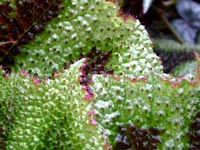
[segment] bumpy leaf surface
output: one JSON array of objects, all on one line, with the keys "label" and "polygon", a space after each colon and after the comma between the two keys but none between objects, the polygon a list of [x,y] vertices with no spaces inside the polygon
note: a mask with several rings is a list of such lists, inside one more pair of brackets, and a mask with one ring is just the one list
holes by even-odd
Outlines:
[{"label": "bumpy leaf surface", "polygon": [[[155,75],[153,74],[147,77],[135,79],[131,79],[123,77],[115,76],[95,75],[93,78],[94,83],[93,87],[96,97],[93,101],[93,110],[97,120],[105,129],[105,135],[109,136],[108,140],[113,146],[116,141],[116,139],[119,135],[118,128],[125,124],[129,124],[138,126],[144,129],[155,127],[161,130],[166,130],[161,136],[162,143],[158,145],[158,149],[162,150],[173,149],[188,149],[189,139],[188,135],[189,131],[189,126],[193,120],[191,119],[200,108],[200,86],[199,82],[192,85],[187,80],[175,79],[167,77]],[[141,148],[144,147],[147,142],[143,141]],[[135,149],[134,144],[131,148]]]},{"label": "bumpy leaf surface", "polygon": [[[83,59],[72,65],[69,69],[55,76],[54,79],[42,80],[28,75],[24,72],[13,74],[8,77],[1,76],[1,94],[3,95],[0,100],[1,108],[1,120],[0,124],[1,130],[1,145],[8,149],[24,150],[33,149],[75,149],[88,149],[100,150],[112,148],[118,142],[119,134],[118,128],[127,124],[137,126],[142,131],[151,128],[156,128],[163,132],[159,137],[157,135],[147,135],[154,139],[149,141],[157,144],[158,149],[188,149],[190,144],[189,133],[197,132],[189,128],[194,121],[193,119],[195,115],[200,109],[200,85],[198,80],[191,82],[184,80],[172,78],[168,76],[152,74],[147,77],[133,78],[128,78],[124,76],[110,75],[93,75],[92,93],[93,97],[88,98],[88,92],[85,86],[80,85],[81,70],[84,68]],[[149,138],[139,134],[140,132],[134,132],[143,139]],[[147,141],[142,141],[142,148]],[[132,140],[128,138],[127,142]]]},{"label": "bumpy leaf surface", "polygon": [[[1,117],[6,117],[0,120],[1,130],[4,135],[2,140],[6,149],[18,150],[25,149],[23,150],[38,149],[61,149],[78,150],[76,149],[92,150],[103,149],[104,142],[102,138],[101,130],[96,126],[92,125],[90,122],[90,118],[88,114],[89,110],[88,103],[90,102],[83,99],[85,92],[79,82],[80,68],[82,61],[80,61],[70,66],[72,67],[53,80],[44,81],[40,83],[39,79],[33,77],[29,77],[24,71],[20,74],[14,74],[8,78],[1,77],[2,81],[6,82],[3,87],[1,86],[1,91],[4,88],[4,93],[0,100],[2,112]],[[8,120],[10,116],[13,120]],[[6,103],[12,103],[9,105]]]},{"label": "bumpy leaf surface", "polygon": [[145,74],[150,71],[161,72],[162,68],[158,58],[153,52],[151,46],[152,44],[148,37],[147,33],[144,29],[144,27],[140,25],[139,21],[132,18],[123,19],[122,17],[117,16],[119,7],[111,2],[107,2],[104,0],[68,0],[62,3],[64,10],[59,14],[57,19],[52,20],[47,26],[45,31],[41,34],[32,42],[22,49],[22,54],[17,58],[17,62],[14,68],[21,68],[32,74],[38,74],[39,77],[43,77],[50,76],[53,71],[62,69],[64,64],[68,63],[72,60],[79,58],[81,54],[86,55],[94,47],[103,52],[112,51],[112,55],[108,64],[107,65],[109,69],[114,69],[116,74],[130,74],[133,76],[137,76],[141,74]]},{"label": "bumpy leaf surface", "polygon": [[[200,92],[199,76],[193,81],[189,81],[168,77],[162,73],[160,63],[158,57],[153,53],[147,33],[137,20],[117,16],[118,10],[117,5],[104,0],[67,0],[62,3],[64,9],[57,17],[48,24],[46,30],[38,36],[36,36],[35,40],[22,48],[22,54],[17,57],[14,68],[18,71],[22,69],[21,73],[13,73],[9,75],[1,70],[0,99],[0,143],[3,149],[13,150],[51,149],[78,150],[100,150],[114,148],[117,142],[118,131],[118,127],[130,124],[142,129],[148,129],[155,127],[163,131],[159,138],[148,135],[152,138],[144,137],[148,140],[153,138],[159,149],[188,149],[190,143],[195,143],[198,130],[192,130],[190,133],[190,123],[197,124],[191,119],[200,109]],[[88,56],[94,47],[100,51],[101,56],[96,56],[90,65],[95,67],[93,71],[99,70],[107,68],[114,71],[115,75],[111,76],[105,75],[95,75],[87,82],[87,78],[88,69],[86,63],[82,64],[83,60],[78,61],[65,70],[61,69],[67,64],[83,56]],[[190,142],[188,132],[194,140]],[[53,76],[48,81],[45,77]],[[104,55],[106,59],[98,58]],[[94,64],[97,59],[98,63]],[[99,54],[98,50],[95,54]],[[37,74],[39,78],[35,76]]]},{"label": "bumpy leaf surface", "polygon": [[0,3],[0,62],[1,66],[3,64],[8,70],[8,66],[14,62],[14,56],[19,53],[21,49],[21,45],[27,44],[29,40],[33,40],[36,33],[41,32],[44,28],[44,24],[52,19],[52,18],[57,16],[58,12],[59,9],[60,11],[60,6],[58,5],[62,2],[60,0],[54,1],[55,0],[50,1],[28,0],[20,1],[22,0],[17,0],[13,1],[10,1],[12,2],[7,1]]}]

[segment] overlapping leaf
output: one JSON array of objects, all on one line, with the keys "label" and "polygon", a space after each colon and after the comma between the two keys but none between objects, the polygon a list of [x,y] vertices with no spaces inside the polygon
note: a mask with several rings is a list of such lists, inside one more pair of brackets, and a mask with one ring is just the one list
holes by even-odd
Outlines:
[{"label": "overlapping leaf", "polygon": [[[88,150],[96,149],[100,150],[112,148],[117,148],[116,143],[120,141],[118,137],[121,136],[117,127],[122,126],[131,125],[126,128],[132,130],[123,136],[125,137],[133,133],[137,135],[143,140],[139,140],[135,137],[127,139],[127,143],[133,148],[138,143],[142,144],[140,148],[145,148],[145,142],[149,146],[154,146],[160,149],[185,149],[189,148],[189,142],[194,145],[196,134],[196,130],[190,131],[189,124],[196,125],[191,119],[200,108],[199,104],[200,96],[199,94],[200,88],[199,78],[192,81],[181,80],[162,74],[160,63],[157,56],[153,52],[147,33],[137,20],[132,20],[132,18],[122,18],[116,15],[118,11],[117,5],[110,2],[95,0],[69,0],[62,3],[64,10],[59,14],[57,18],[51,21],[44,32],[36,37],[34,41],[22,47],[22,54],[17,57],[15,68],[18,71],[22,69],[21,73],[14,73],[1,75],[1,95],[0,102],[1,106],[0,138],[2,147],[8,149],[24,150],[35,149],[64,149],[75,150],[79,149]],[[83,60],[77,62],[61,73],[60,70],[72,61],[75,61],[83,56],[89,58],[88,63],[82,64]],[[116,73],[112,76],[102,75],[86,76],[90,73],[111,73]],[[53,79],[45,80],[47,79],[36,78],[36,74],[40,77],[48,77],[53,74]],[[158,136],[155,132],[154,127],[160,131],[164,131]],[[188,137],[192,137],[190,142]],[[31,74],[29,77],[27,71]],[[147,130],[148,134],[144,134]]]},{"label": "overlapping leaf", "polygon": [[[117,76],[95,75],[93,78],[94,85],[92,85],[96,97],[93,101],[93,110],[97,120],[105,129],[105,133],[108,137],[108,140],[111,145],[115,145],[115,142],[120,142],[120,138],[123,134],[118,129],[120,126],[126,129],[126,125],[133,126],[127,129],[132,130],[136,137],[131,137],[132,133],[124,133],[124,139],[122,139],[120,143],[124,143],[124,147],[120,150],[127,148],[126,146],[129,145],[129,148],[136,149],[147,149],[151,145],[153,149],[157,148],[161,150],[174,149],[189,149],[189,138],[188,134],[190,125],[193,121],[192,119],[199,110],[200,112],[200,85],[199,80],[195,83],[191,83],[186,80],[166,77],[153,74],[147,77],[132,79]],[[149,128],[157,128],[157,130],[164,131],[161,135],[150,133]],[[151,134],[158,139],[156,140],[152,140]]]},{"label": "overlapping leaf", "polygon": [[0,129],[1,148],[8,150],[18,150],[25,149],[23,150],[38,149],[60,149],[67,150],[65,149],[73,150],[71,149],[98,150],[104,150],[104,142],[102,138],[102,134],[100,129],[90,123],[90,118],[88,114],[90,109],[88,106],[90,101],[83,100],[85,92],[79,82],[80,70],[83,60],[72,65],[69,69],[62,73],[53,80],[43,81],[30,76],[24,72],[17,74],[12,74],[9,78],[1,77],[1,81],[5,83],[1,85],[1,94],[3,94],[0,99],[1,111]]},{"label": "overlapping leaf", "polygon": [[67,1],[62,3],[64,10],[60,12],[58,17],[50,22],[43,33],[36,37],[34,41],[23,47],[22,54],[17,57],[15,67],[17,70],[20,68],[32,74],[36,74],[40,77],[52,76],[51,74],[62,69],[66,64],[79,58],[81,54],[85,56],[89,53],[92,48],[95,47],[102,53],[107,52],[112,52],[112,53],[106,67],[114,71],[118,74],[130,74],[133,76],[137,76],[141,74],[145,74],[150,71],[161,72],[162,70],[158,57],[153,52],[150,39],[149,41],[148,35],[143,26],[140,25],[139,21],[132,18],[123,19],[122,17],[117,16],[118,12],[118,5],[110,2],[95,0],[75,0],[71,1]]},{"label": "overlapping leaf", "polygon": [[[83,60],[81,60],[72,65],[69,69],[60,74],[56,74],[52,80],[41,80],[24,72],[13,74],[8,77],[1,76],[1,94],[3,95],[0,100],[2,108],[1,113],[1,138],[6,149],[28,149],[56,148],[63,149],[98,149],[117,148],[116,143],[120,143],[120,138],[123,134],[117,129],[127,125],[129,132],[123,136],[125,137],[131,133],[138,135],[132,139],[128,136],[127,141],[122,140],[121,142],[129,143],[129,147],[138,147],[137,143],[141,143],[140,148],[145,148],[145,144],[148,143],[146,146],[155,147],[162,150],[174,148],[177,149],[188,149],[189,145],[189,136],[195,143],[196,132],[189,128],[192,123],[195,125],[195,120],[192,119],[199,110],[200,106],[200,94],[199,96],[200,85],[199,80],[190,81],[172,78],[168,76],[152,74],[147,77],[133,78],[128,78],[124,76],[110,75],[93,75],[92,83],[85,85],[81,85],[80,83],[86,64],[82,64]],[[92,88],[88,92],[88,87]],[[159,136],[156,131],[160,132]],[[134,144],[130,141],[134,140]],[[138,139],[140,137],[142,141]]]},{"label": "overlapping leaf", "polygon": [[40,32],[45,29],[44,28],[45,23],[49,21],[58,15],[58,11],[60,7],[59,5],[61,2],[60,0],[56,1],[52,0],[50,1],[30,0],[32,1],[26,0],[24,1],[16,0],[15,1],[11,3],[12,2],[7,1],[0,3],[0,61],[4,66],[5,67],[7,66],[14,61],[14,56],[20,52],[21,50],[21,46],[28,43],[29,41],[34,39],[36,33]]}]

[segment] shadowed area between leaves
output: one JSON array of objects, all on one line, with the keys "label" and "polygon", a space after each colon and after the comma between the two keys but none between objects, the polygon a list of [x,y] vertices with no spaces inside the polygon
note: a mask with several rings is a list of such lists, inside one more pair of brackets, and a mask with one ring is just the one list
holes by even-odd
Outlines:
[{"label": "shadowed area between leaves", "polygon": [[155,150],[157,149],[157,145],[162,142],[161,137],[160,139],[160,134],[163,134],[165,130],[161,130],[155,127],[151,127],[147,129],[140,128],[134,125],[128,125],[126,126],[120,126],[119,129],[119,133],[116,138],[117,143],[116,144],[114,148],[114,150],[132,150],[130,149],[139,150]]},{"label": "shadowed area between leaves", "polygon": [[11,2],[7,1],[3,3],[0,3],[0,64],[4,66],[5,70],[9,71],[9,65],[14,63],[14,58],[21,50],[21,46],[27,44],[29,41],[34,39],[35,35],[36,34],[44,30],[44,26],[46,22],[48,22],[58,15],[58,11],[62,8],[60,5],[62,1],[63,0],[59,0],[55,1],[54,0],[48,1],[42,1],[38,0],[32,1],[27,0],[23,1],[15,0],[14,4],[17,8],[11,7]]}]

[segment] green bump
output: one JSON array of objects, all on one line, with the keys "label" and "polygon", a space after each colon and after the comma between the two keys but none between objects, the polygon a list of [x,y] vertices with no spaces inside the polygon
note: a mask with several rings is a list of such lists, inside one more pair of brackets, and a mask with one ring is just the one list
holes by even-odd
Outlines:
[{"label": "green bump", "polygon": [[162,68],[158,57],[153,53],[152,44],[144,27],[140,24],[138,20],[134,20],[131,18],[125,21],[120,17],[117,16],[119,7],[111,2],[107,2],[104,0],[99,1],[95,0],[80,0],[74,1],[67,1],[62,3],[64,10],[60,12],[57,18],[51,21],[47,25],[44,32],[37,36],[34,41],[22,48],[22,54],[16,58],[16,63],[14,67],[18,70],[21,68],[33,74],[37,73],[41,77],[51,76],[53,70],[59,71],[63,68],[63,64],[69,63],[72,60],[78,59],[81,53],[86,54],[94,47],[103,51],[108,51],[112,50],[113,54],[111,57],[107,67],[114,69],[116,74],[124,74],[133,76],[137,76],[148,73],[149,71],[162,72]]},{"label": "green bump", "polygon": [[188,149],[188,135],[189,131],[188,127],[192,121],[191,119],[194,115],[199,109],[200,105],[200,97],[199,92],[200,88],[200,84],[190,85],[189,81],[184,81],[177,83],[168,77],[161,77],[161,76],[152,74],[147,77],[136,80],[131,81],[131,79],[123,77],[123,76],[115,78],[109,76],[95,75],[93,78],[94,84],[92,87],[96,94],[96,97],[93,101],[96,117],[97,115],[97,120],[105,129],[109,138],[109,141],[113,146],[118,133],[118,125],[124,125],[128,123],[144,128],[153,127],[157,127],[162,130],[165,129],[165,133],[161,135],[162,143],[158,145],[160,150],[177,149]]},{"label": "green bump", "polygon": [[[105,0],[67,0],[62,3],[64,10],[61,11],[57,18],[48,23],[44,32],[35,37],[35,40],[29,43],[23,47],[21,55],[17,56],[14,67],[16,72],[11,73],[7,78],[1,68],[0,70],[0,146],[8,150],[37,150],[44,149],[51,150],[55,149],[72,150],[102,150],[107,149],[106,145],[114,146],[119,125],[124,125],[132,123],[140,128],[147,128],[156,126],[160,129],[166,129],[162,136],[162,142],[158,146],[160,150],[177,149],[188,149],[189,145],[188,132],[189,124],[193,121],[189,119],[200,109],[200,91],[199,76],[194,79],[197,83],[193,81],[186,81],[186,77],[179,83],[180,78],[175,78],[162,74],[162,69],[158,57],[153,53],[152,44],[145,29],[138,21],[131,18],[126,20],[117,16],[118,10],[117,5]],[[78,61],[52,79],[41,82],[44,78],[51,76],[53,71],[60,72],[65,64],[77,59],[81,53],[85,55],[94,47],[104,52],[112,50],[112,55],[108,62],[106,67],[114,70],[115,75],[111,76],[103,75],[94,75],[91,85],[95,96],[91,102],[83,99],[86,93],[79,81],[79,77],[81,74],[80,68],[85,60]],[[24,70],[20,74],[18,70]],[[34,77],[36,73],[39,78]]]},{"label": "green bump", "polygon": [[[9,79],[0,77],[3,80],[8,80],[8,84],[13,81],[17,84],[9,87],[11,91],[16,91],[15,99],[12,102],[15,108],[14,118],[14,122],[12,122],[12,127],[7,136],[6,146],[8,150],[15,150],[54,149],[76,150],[79,149],[89,150],[104,149],[104,142],[102,136],[102,130],[96,126],[90,124],[90,117],[87,113],[90,111],[89,102],[83,99],[85,92],[79,83],[80,67],[82,64],[83,60],[74,64],[67,70],[53,80],[49,80],[44,83],[37,84],[32,81],[30,77],[19,74],[12,74]],[[8,93],[5,89],[6,94],[13,96],[13,93]],[[3,124],[3,127],[7,127],[7,124]],[[4,104],[2,105],[6,106],[8,105]]]}]

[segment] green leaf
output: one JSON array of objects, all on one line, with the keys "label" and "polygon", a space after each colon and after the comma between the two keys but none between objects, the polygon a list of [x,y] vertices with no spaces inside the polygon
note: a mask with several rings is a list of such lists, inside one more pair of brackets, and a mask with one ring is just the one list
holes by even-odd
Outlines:
[{"label": "green leaf", "polygon": [[[131,18],[124,18],[117,16],[118,8],[116,4],[103,0],[69,0],[62,3],[64,9],[57,18],[51,21],[44,32],[37,36],[35,40],[23,47],[22,54],[17,57],[17,61],[14,67],[17,70],[9,75],[1,70],[0,99],[0,134],[1,146],[9,150],[56,149],[83,150],[100,150],[107,149],[109,145],[112,147],[116,144],[115,140],[118,134],[118,126],[129,124],[133,124],[141,128],[157,127],[166,131],[162,134],[162,143],[158,145],[159,149],[189,149],[189,139],[187,135],[189,131],[189,125],[193,122],[191,119],[200,108],[200,87],[199,76],[193,80],[176,78],[162,74],[162,69],[158,57],[153,53],[152,44],[144,28],[138,21]],[[87,55],[94,46],[103,52],[113,52],[106,67],[115,71],[115,75],[111,76],[105,75],[93,75],[93,83],[87,83],[93,90],[94,99],[90,101],[83,98],[88,95],[86,87],[80,84],[80,78],[83,72],[82,68],[85,60],[77,61],[67,69],[63,69],[64,65],[79,58],[81,54]],[[46,80],[51,74],[56,72],[53,77],[54,78]],[[38,74],[38,79],[34,74]],[[20,69],[22,73],[18,73]]]},{"label": "green leaf", "polygon": [[179,65],[172,70],[173,75],[177,77],[188,76],[186,75],[191,75],[195,76],[195,73],[197,73],[198,65],[197,61],[193,60],[195,61],[188,61]]},{"label": "green leaf", "polygon": [[[79,82],[80,70],[83,60],[74,64],[67,70],[62,73],[53,80],[44,81],[39,83],[39,79],[37,79],[24,74],[12,74],[8,79],[1,76],[1,79],[6,81],[9,88],[12,92],[8,94],[8,91],[4,90],[5,96],[1,97],[0,104],[5,108],[12,111],[12,106],[7,106],[7,100],[12,97],[12,104],[15,110],[13,117],[14,121],[10,122],[12,128],[10,129],[4,142],[7,143],[6,150],[18,150],[25,149],[23,150],[38,149],[61,149],[78,150],[76,149],[92,150],[103,149],[104,142],[102,136],[100,128],[91,124],[90,121],[90,117],[88,114],[89,110],[89,102],[83,99],[85,92]],[[3,109],[0,117],[6,117],[9,113]],[[2,131],[8,130],[7,124],[3,124]],[[14,91],[16,95],[12,95]]]},{"label": "green leaf", "polygon": [[200,53],[200,46],[199,44],[195,45],[187,44],[188,43],[181,44],[175,41],[166,39],[155,39],[157,38],[151,40],[154,42],[154,47],[157,49],[163,50],[163,51],[171,53],[169,52],[191,52],[196,51],[194,52]]},{"label": "green leaf", "polygon": [[42,34],[38,35],[34,41],[23,47],[21,55],[17,57],[15,67],[17,70],[22,69],[32,74],[38,74],[39,77],[51,76],[52,72],[61,70],[65,64],[80,57],[80,54],[87,54],[94,47],[104,52],[112,50],[113,55],[111,57],[107,67],[111,69],[114,69],[116,74],[125,74],[133,76],[137,76],[143,74],[145,74],[150,71],[159,72],[163,72],[158,57],[153,53],[151,40],[150,41],[147,33],[144,28],[139,22],[139,21],[132,18],[124,19],[118,16],[118,5],[104,0],[74,0],[72,1],[67,1],[62,3],[64,10],[59,14],[57,18],[53,20],[47,25],[46,29]]},{"label": "green leaf", "polygon": [[171,78],[165,75],[160,75],[152,74],[147,77],[142,77],[134,79],[127,78],[123,76],[117,76],[95,75],[93,78],[94,83],[92,86],[96,96],[93,101],[95,115],[97,120],[105,129],[105,134],[109,137],[108,140],[112,146],[116,143],[116,138],[119,132],[118,129],[121,125],[133,124],[141,128],[156,127],[161,130],[165,129],[165,132],[161,135],[162,143],[158,145],[160,150],[175,149],[188,149],[189,141],[188,132],[189,134],[189,126],[192,122],[191,118],[199,111],[200,103],[200,86],[199,81],[193,84],[186,80],[180,79]]}]

